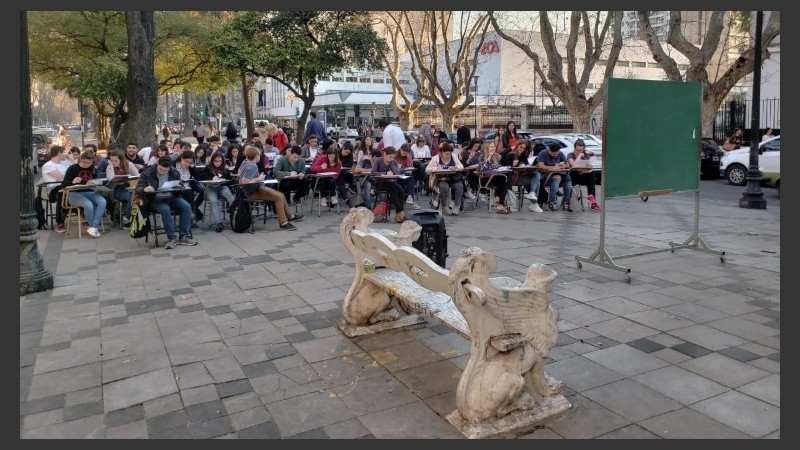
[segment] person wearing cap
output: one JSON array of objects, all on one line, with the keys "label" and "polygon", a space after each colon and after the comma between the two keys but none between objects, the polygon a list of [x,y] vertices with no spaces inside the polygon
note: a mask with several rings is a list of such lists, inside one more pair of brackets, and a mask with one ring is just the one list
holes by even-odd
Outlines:
[{"label": "person wearing cap", "polygon": [[560,146],[556,141],[549,145],[547,152],[543,151],[538,154],[535,163],[540,173],[546,174],[544,184],[549,186],[549,191],[547,205],[548,209],[552,211],[556,210],[557,194],[557,190],[563,181],[563,200],[562,209],[572,212],[569,200],[572,192],[572,183],[568,171],[564,172],[568,167],[568,162],[566,157],[560,150]]}]

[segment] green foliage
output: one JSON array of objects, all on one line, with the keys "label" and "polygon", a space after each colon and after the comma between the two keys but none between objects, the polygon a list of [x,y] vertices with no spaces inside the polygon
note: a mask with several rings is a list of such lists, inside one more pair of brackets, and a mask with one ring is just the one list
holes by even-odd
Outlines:
[{"label": "green foliage", "polygon": [[751,19],[751,15],[750,11],[734,11],[731,15],[731,26],[737,31],[743,33],[747,33],[750,31]]}]

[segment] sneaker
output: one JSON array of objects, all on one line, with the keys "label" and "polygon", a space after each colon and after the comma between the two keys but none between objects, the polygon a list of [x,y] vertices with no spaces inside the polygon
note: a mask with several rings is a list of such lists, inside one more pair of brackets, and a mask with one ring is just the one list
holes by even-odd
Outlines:
[{"label": "sneaker", "polygon": [[304,216],[303,214],[295,214],[290,218],[287,220],[291,222],[294,221],[299,221],[303,220]]},{"label": "sneaker", "polygon": [[529,207],[530,212],[539,213],[543,212],[543,209],[535,202],[533,202]]},{"label": "sneaker", "polygon": [[215,231],[218,233],[222,232],[224,229],[224,224],[220,222],[219,224],[218,222],[215,228]]},{"label": "sneaker", "polygon": [[407,205],[413,210],[417,210],[422,208],[418,205],[419,204],[414,203]]},{"label": "sneaker", "polygon": [[89,227],[86,231],[88,234],[96,238],[100,237],[102,235],[101,234],[97,228],[93,227]]},{"label": "sneaker", "polygon": [[471,191],[467,191],[465,195],[467,199],[471,200],[475,200],[476,199],[476,195]]},{"label": "sneaker", "polygon": [[573,210],[569,202],[563,202],[562,205],[562,210],[565,210],[569,212],[573,212]]},{"label": "sneaker", "polygon": [[321,198],[320,202],[322,207],[327,207],[328,205],[327,199],[325,198]]},{"label": "sneaker", "polygon": [[66,228],[64,224],[56,224],[55,231],[58,233],[64,233],[66,232]]},{"label": "sneaker", "polygon": [[123,220],[122,225],[125,227],[127,227],[131,225],[131,219],[127,217],[123,217]]},{"label": "sneaker", "polygon": [[292,224],[289,222],[286,223],[280,226],[280,228],[284,230],[291,231],[295,231],[296,229],[296,227]]},{"label": "sneaker", "polygon": [[452,208],[452,212],[450,213],[454,216],[458,216],[460,213],[460,207],[454,207],[456,208]]},{"label": "sneaker", "polygon": [[435,199],[431,201],[431,204],[432,208],[437,209],[439,206],[439,201]]},{"label": "sneaker", "polygon": [[405,215],[404,211],[399,211],[401,212],[396,213],[394,218],[395,222],[400,223],[404,222],[405,220]]},{"label": "sneaker", "polygon": [[597,212],[601,211],[601,207],[600,207],[599,203],[596,202],[591,204],[590,209],[592,211],[597,211]]},{"label": "sneaker", "polygon": [[194,246],[198,244],[197,241],[196,241],[191,238],[187,236],[183,236],[185,237],[180,238],[178,242],[179,245]]},{"label": "sneaker", "polygon": [[530,192],[526,194],[525,193],[524,198],[533,201],[531,202],[535,202],[538,200],[536,194],[532,192]]},{"label": "sneaker", "polygon": [[412,196],[407,196],[406,201],[405,203],[411,205],[415,203]]},{"label": "sneaker", "polygon": [[330,205],[332,206],[336,206],[338,202],[337,196],[332,196],[330,201]]},{"label": "sneaker", "polygon": [[556,211],[556,209],[555,205],[551,202],[548,201],[547,203],[547,207],[549,211]]},{"label": "sneaker", "polygon": [[453,215],[453,209],[449,206],[445,206],[443,209],[443,214],[446,215]]},{"label": "sneaker", "polygon": [[594,195],[588,195],[586,198],[587,202],[591,204],[593,204],[597,203],[596,199]]},{"label": "sneaker", "polygon": [[165,246],[165,249],[174,249],[178,244],[178,239],[174,237],[172,238],[170,238],[168,242]]}]

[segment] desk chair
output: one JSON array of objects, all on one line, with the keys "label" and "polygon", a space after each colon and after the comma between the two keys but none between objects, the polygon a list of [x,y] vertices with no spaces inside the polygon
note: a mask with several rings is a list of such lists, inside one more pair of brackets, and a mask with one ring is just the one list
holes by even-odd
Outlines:
[{"label": "desk chair", "polygon": [[41,183],[37,185],[37,197],[36,201],[44,202],[45,217],[50,225],[50,229],[54,230],[56,225],[54,225],[56,214],[54,208],[55,202],[50,201],[49,193],[47,187],[55,185],[60,185],[62,182],[50,182],[48,183]]},{"label": "desk chair", "polygon": [[[304,211],[304,203],[303,201],[304,197],[298,197],[299,202],[294,202],[295,213],[298,213]],[[289,197],[285,198],[287,202],[292,202],[292,200],[298,191],[295,189],[291,189],[287,192],[289,193]],[[284,181],[288,182],[290,180],[286,180],[282,178],[278,180],[278,186],[277,191],[283,192]],[[312,207],[313,210],[313,204]]]},{"label": "desk chair", "polygon": [[492,212],[493,201],[494,195],[494,188],[491,184],[492,180],[498,177],[502,177],[503,181],[507,183],[507,177],[505,174],[493,173],[488,177],[479,177],[479,183],[478,192],[476,196],[474,209],[476,209],[482,193],[487,194],[487,206],[488,212]]},{"label": "desk chair", "polygon": [[[313,213],[314,202],[313,201],[314,196],[317,196],[318,216],[321,217],[322,200],[323,198],[322,193],[319,189],[320,180],[327,178],[334,179],[331,177],[323,177],[312,175],[313,180],[314,180],[312,188],[312,197],[311,212]],[[334,186],[332,195],[330,195],[331,198],[338,197],[338,191],[336,190],[335,179],[334,182]],[[336,208],[337,214],[340,214],[340,203],[337,199]],[[329,200],[328,203],[328,209],[329,211],[334,207]]]}]

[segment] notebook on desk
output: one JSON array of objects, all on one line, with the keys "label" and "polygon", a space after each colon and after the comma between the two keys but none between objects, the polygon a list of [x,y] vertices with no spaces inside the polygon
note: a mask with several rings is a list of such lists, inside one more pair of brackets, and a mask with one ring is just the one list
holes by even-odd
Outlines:
[{"label": "notebook on desk", "polygon": [[590,160],[587,160],[582,159],[578,160],[574,160],[572,164],[572,168],[591,168],[591,164]]}]

